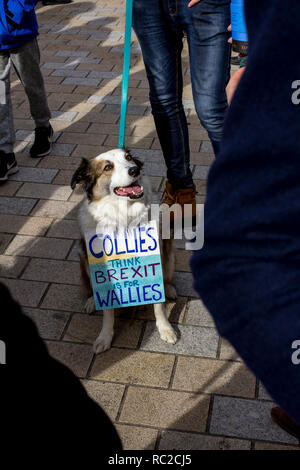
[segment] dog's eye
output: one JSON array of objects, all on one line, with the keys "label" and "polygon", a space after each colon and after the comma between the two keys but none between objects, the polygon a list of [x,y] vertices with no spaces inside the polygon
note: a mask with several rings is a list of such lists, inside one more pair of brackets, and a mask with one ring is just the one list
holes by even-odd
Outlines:
[{"label": "dog's eye", "polygon": [[109,163],[110,164],[108,164],[104,167],[104,171],[109,171],[113,169],[113,165]]},{"label": "dog's eye", "polygon": [[133,159],[131,155],[130,154],[126,154],[125,158],[126,158],[127,161],[132,161]]}]

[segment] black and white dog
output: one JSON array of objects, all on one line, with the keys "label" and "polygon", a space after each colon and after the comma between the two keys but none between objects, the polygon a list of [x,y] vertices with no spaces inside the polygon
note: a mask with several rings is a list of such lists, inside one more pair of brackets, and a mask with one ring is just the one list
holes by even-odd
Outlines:
[{"label": "black and white dog", "polygon": [[[114,230],[125,229],[130,225],[138,226],[144,220],[150,209],[151,199],[151,186],[149,180],[142,170],[142,161],[132,157],[128,151],[121,149],[114,149],[89,160],[83,159],[81,164],[72,177],[71,186],[73,190],[77,184],[81,184],[86,193],[86,197],[79,210],[79,224],[82,238],[81,242],[80,263],[82,280],[88,297],[85,307],[86,313],[92,313],[95,309],[94,300],[91,286],[88,261],[84,238],[84,234],[87,229],[104,228]],[[162,240],[162,259],[166,298],[176,299],[176,290],[172,281],[174,272],[175,262],[172,240]],[[95,353],[100,353],[110,348],[114,332],[114,309],[103,310],[103,322],[102,329],[94,344],[93,348]],[[161,339],[173,345],[177,340],[177,336],[167,318],[164,303],[154,304],[154,311],[156,319],[156,323]]]}]

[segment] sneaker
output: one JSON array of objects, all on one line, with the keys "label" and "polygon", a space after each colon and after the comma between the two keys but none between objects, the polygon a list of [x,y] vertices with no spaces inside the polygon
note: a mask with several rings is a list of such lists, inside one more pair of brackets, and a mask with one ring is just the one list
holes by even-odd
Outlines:
[{"label": "sneaker", "polygon": [[[182,189],[174,190],[172,186],[168,181],[166,184],[161,203],[170,206],[174,204],[179,204],[181,207],[181,215],[183,220],[191,213],[188,210],[188,214],[185,214],[185,206],[192,206],[192,224],[195,225],[196,217],[196,196],[197,192],[195,187],[188,188]],[[172,225],[174,222],[174,216],[176,220],[176,212],[170,212],[170,221]]]},{"label": "sneaker", "polygon": [[52,144],[53,129],[50,124],[48,127],[37,127],[35,130],[35,140],[33,145],[30,150],[30,156],[34,158],[42,157],[47,155],[51,152]]},{"label": "sneaker", "polygon": [[14,153],[10,153],[8,154],[4,152],[0,151],[0,181],[5,181],[7,180],[9,175],[13,174],[19,171],[15,157]]}]

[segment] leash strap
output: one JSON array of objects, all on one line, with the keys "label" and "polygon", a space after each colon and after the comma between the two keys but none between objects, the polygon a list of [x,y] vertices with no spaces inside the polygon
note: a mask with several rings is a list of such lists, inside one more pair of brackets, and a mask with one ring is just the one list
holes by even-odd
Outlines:
[{"label": "leash strap", "polygon": [[125,136],[125,129],[127,108],[128,94],[129,79],[130,63],[131,41],[132,16],[133,4],[133,0],[126,0],[126,12],[125,31],[124,48],[123,69],[122,82],[121,105],[120,127],[119,134],[119,141],[118,148],[124,148]]}]

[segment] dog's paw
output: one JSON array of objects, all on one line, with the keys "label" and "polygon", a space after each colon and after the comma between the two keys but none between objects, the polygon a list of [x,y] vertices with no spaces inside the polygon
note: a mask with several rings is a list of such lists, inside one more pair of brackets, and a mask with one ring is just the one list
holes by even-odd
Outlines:
[{"label": "dog's paw", "polygon": [[166,342],[171,344],[175,344],[177,341],[177,337],[176,333],[170,324],[169,326],[165,326],[160,328],[159,331],[160,336],[162,340]]},{"label": "dog's paw", "polygon": [[165,294],[168,299],[172,300],[176,300],[177,298],[177,292],[175,286],[172,284],[167,283],[166,285],[165,283]]},{"label": "dog's paw", "polygon": [[93,345],[93,352],[96,354],[98,354],[110,349],[113,335],[111,334],[100,334],[96,340]]},{"label": "dog's paw", "polygon": [[88,314],[92,314],[95,310],[95,307],[94,298],[92,295],[86,302],[84,308],[84,312]]}]

